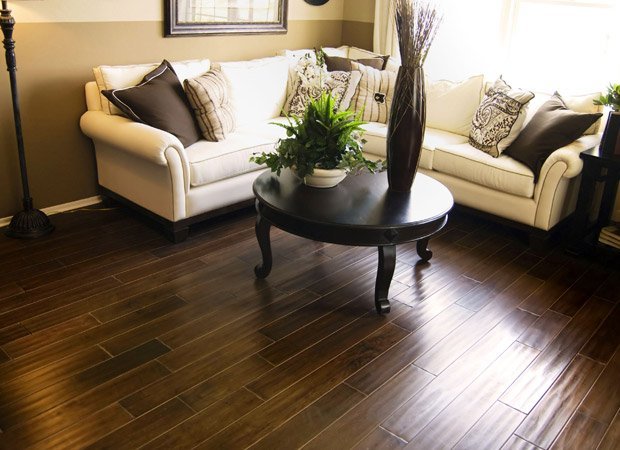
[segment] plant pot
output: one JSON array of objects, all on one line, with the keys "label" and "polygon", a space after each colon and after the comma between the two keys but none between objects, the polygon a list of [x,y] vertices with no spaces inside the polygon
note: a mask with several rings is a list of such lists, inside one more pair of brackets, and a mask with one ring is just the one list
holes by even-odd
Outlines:
[{"label": "plant pot", "polygon": [[319,188],[330,188],[335,186],[345,178],[347,174],[345,170],[339,169],[321,169],[315,168],[312,175],[305,175],[303,182],[308,186]]}]

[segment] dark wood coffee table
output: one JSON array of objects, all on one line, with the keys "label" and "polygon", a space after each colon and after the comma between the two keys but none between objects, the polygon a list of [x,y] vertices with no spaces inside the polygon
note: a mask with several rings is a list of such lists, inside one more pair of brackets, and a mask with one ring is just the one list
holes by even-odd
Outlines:
[{"label": "dark wood coffee table", "polygon": [[334,188],[324,189],[308,187],[289,171],[283,171],[279,177],[269,172],[264,173],[255,180],[253,188],[256,199],[257,219],[255,228],[257,238],[262,254],[262,263],[255,267],[256,277],[263,278],[268,276],[272,267],[270,232],[271,224],[292,234],[318,241],[355,246],[378,246],[378,266],[375,290],[375,302],[378,314],[390,312],[388,293],[395,267],[396,255],[396,245],[405,242],[417,241],[417,252],[423,261],[427,261],[433,256],[428,247],[429,238],[445,225],[453,203],[452,195],[445,186],[429,177],[418,172],[411,192],[405,194],[388,192],[387,174],[364,174],[348,177]]}]

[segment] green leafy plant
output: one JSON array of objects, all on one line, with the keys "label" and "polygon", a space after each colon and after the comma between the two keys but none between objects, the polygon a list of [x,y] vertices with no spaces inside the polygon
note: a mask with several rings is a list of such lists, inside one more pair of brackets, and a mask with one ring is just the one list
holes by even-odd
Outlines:
[{"label": "green leafy plant", "polygon": [[608,87],[607,95],[603,95],[598,98],[600,99],[594,100],[594,104],[599,105],[607,106],[611,108],[616,112],[620,111],[620,84],[614,84],[610,83]]},{"label": "green leafy plant", "polygon": [[362,170],[367,170],[374,173],[383,169],[382,161],[371,161],[364,158],[361,150],[363,143],[361,136],[364,130],[361,126],[365,123],[360,120],[360,116],[351,111],[337,111],[333,97],[328,93],[323,92],[317,99],[310,100],[302,117],[294,116],[287,116],[288,124],[274,123],[286,130],[287,137],[278,141],[275,152],[271,153],[264,152],[255,154],[249,160],[258,164],[264,164],[279,175],[283,168],[293,168],[300,178],[312,174],[315,168],[326,169],[342,169],[348,172],[358,172]]}]

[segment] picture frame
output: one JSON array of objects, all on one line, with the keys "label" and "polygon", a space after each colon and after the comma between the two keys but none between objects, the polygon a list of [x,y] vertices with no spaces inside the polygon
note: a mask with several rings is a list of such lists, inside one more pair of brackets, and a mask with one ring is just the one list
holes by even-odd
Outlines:
[{"label": "picture frame", "polygon": [[287,33],[288,0],[164,0],[164,37],[210,35],[249,34],[278,34]]}]

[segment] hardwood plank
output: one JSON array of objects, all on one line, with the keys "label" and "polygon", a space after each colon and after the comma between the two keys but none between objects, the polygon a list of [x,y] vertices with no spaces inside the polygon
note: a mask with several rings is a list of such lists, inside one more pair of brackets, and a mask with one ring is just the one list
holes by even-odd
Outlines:
[{"label": "hardwood plank", "polygon": [[219,401],[180,424],[156,439],[148,443],[142,448],[146,449],[177,450],[193,448],[232,423],[239,417],[244,416],[261,405],[264,401],[245,389],[241,389]]},{"label": "hardwood plank", "polygon": [[[364,399],[364,395],[344,384],[340,384],[324,395],[315,402],[294,416],[278,428],[250,447],[254,449],[263,449],[267,450],[300,448],[321,431]],[[311,445],[305,448],[312,448]]]},{"label": "hardwood plank", "polygon": [[388,450],[397,450],[406,447],[406,442],[397,437],[380,427],[377,427],[361,441],[351,448],[357,450],[373,450],[377,449]]},{"label": "hardwood plank", "polygon": [[616,304],[612,311],[593,335],[580,351],[579,353],[592,359],[605,363],[607,363],[620,346],[620,304]]},{"label": "hardwood plank", "polygon": [[453,305],[440,313],[433,319],[408,336],[399,343],[347,380],[347,383],[363,393],[370,394],[402,370],[447,335],[470,316],[471,312],[457,305]]},{"label": "hardwood plank", "polygon": [[337,420],[314,438],[305,448],[312,449],[338,449],[348,447],[357,442],[370,433],[387,417],[396,410],[432,380],[433,376],[413,366],[408,366],[387,383],[363,400],[346,415]]},{"label": "hardwood plank", "polygon": [[618,442],[620,442],[620,410],[609,427],[605,435],[596,450],[617,450],[618,446]]},{"label": "hardwood plank", "polygon": [[528,275],[533,276],[542,280],[547,280],[551,277],[564,265],[571,259],[567,254],[562,246],[560,246],[551,249],[548,254],[544,256],[540,262],[532,266],[528,271]]},{"label": "hardwood plank", "polygon": [[529,442],[515,435],[512,435],[501,448],[501,450],[539,450],[540,448]]},{"label": "hardwood plank", "polygon": [[210,353],[205,350],[206,355],[183,368],[172,373],[158,382],[146,387],[122,400],[120,404],[133,415],[137,417],[156,407],[160,404],[204,382],[233,365],[238,361],[247,358],[263,348],[270,345],[272,341],[261,335],[254,334],[229,345],[218,348],[212,348]]},{"label": "hardwood plank", "polygon": [[0,299],[3,299],[21,294],[25,292],[24,289],[13,282],[10,282],[0,286]]},{"label": "hardwood plank", "polygon": [[171,373],[157,362],[150,362],[109,381],[98,387],[52,409],[19,426],[7,430],[1,437],[2,441],[10,448],[24,448],[31,444],[45,439],[68,428],[92,414],[113,404],[122,398],[139,389]]},{"label": "hardwood plank", "polygon": [[17,322],[16,324],[5,327],[0,330],[0,347],[15,340],[29,335],[30,331],[25,328],[24,326]]},{"label": "hardwood plank", "polygon": [[594,266],[584,273],[549,309],[572,317],[594,293],[599,287],[610,275],[611,271]]},{"label": "hardwood plank", "polygon": [[548,448],[567,422],[591,387],[603,368],[602,364],[578,355],[557,380],[515,432],[519,436],[543,448]]},{"label": "hardwood plank", "polygon": [[497,401],[493,405],[476,423],[454,447],[454,450],[465,450],[469,449],[484,450],[494,450],[500,448],[510,437],[525,417],[525,414]]},{"label": "hardwood plank", "polygon": [[345,379],[392,346],[399,337],[393,335],[393,327],[382,327],[355,346],[344,352],[324,366],[306,376],[293,386],[281,394],[269,400],[227,427],[195,448],[238,448],[248,446],[261,439],[275,429],[284,421],[302,410],[339,384]]},{"label": "hardwood plank", "polygon": [[63,430],[36,443],[30,448],[40,450],[70,450],[78,448],[84,448],[90,444],[116,429],[126,424],[132,420],[132,416],[119,405],[115,403],[77,422],[71,426]]},{"label": "hardwood plank", "polygon": [[526,249],[521,243],[506,240],[507,244],[490,256],[467,268],[463,274],[464,275],[479,282],[483,282],[494,274],[503,267],[524,253]]},{"label": "hardwood plank", "polygon": [[537,319],[518,339],[518,341],[531,347],[541,350],[547,347],[570,321],[570,317],[548,309],[544,314]]},{"label": "hardwood plank", "polygon": [[126,353],[102,362],[72,376],[68,382],[61,385],[53,385],[36,392],[9,405],[0,406],[0,428],[7,429],[34,418],[55,406],[59,405],[124,373],[142,365],[167,352],[169,349],[158,341],[151,341]]},{"label": "hardwood plank", "polygon": [[515,342],[476,379],[451,403],[432,419],[428,425],[408,444],[407,448],[430,449],[453,448],[468,431],[497,400],[504,391],[531,362],[538,355],[538,351],[522,344]]},{"label": "hardwood plank", "polygon": [[73,318],[54,326],[13,341],[3,346],[3,350],[13,358],[25,355],[40,348],[50,342],[58,341],[70,336],[90,329],[100,324],[94,317],[89,314],[84,315]]},{"label": "hardwood plank", "polygon": [[469,384],[479,376],[503,353],[513,344],[516,339],[533,321],[533,315],[520,310],[514,310],[501,324],[488,333],[469,350],[439,375],[423,389],[400,408],[389,418],[381,424],[385,429],[409,442],[440,412],[465,390]]},{"label": "hardwood plank", "polygon": [[416,361],[416,365],[434,374],[439,374],[444,370],[477,341],[501,322],[511,315],[522,300],[540,285],[540,280],[524,274],[480,311],[476,313],[454,332]]},{"label": "hardwood plank", "polygon": [[608,425],[599,422],[587,416],[577,412],[570,420],[559,436],[550,448],[553,449],[565,449],[569,448],[580,449],[595,449],[604,435]]},{"label": "hardwood plank", "polygon": [[528,414],[558,377],[570,363],[579,350],[608,314],[612,306],[609,302],[592,297],[557,336],[552,343],[547,346],[530,366],[502,396],[501,401],[514,408]]},{"label": "hardwood plank", "polygon": [[161,405],[93,443],[86,448],[91,449],[99,449],[103,448],[118,449],[127,449],[131,450],[139,447],[164,433],[167,430],[182,422],[193,415],[193,410],[179,400],[175,398]]},{"label": "hardwood plank", "polygon": [[620,410],[620,387],[618,381],[620,370],[620,350],[618,350],[610,361],[606,366],[602,373],[579,407],[578,411],[597,421],[607,424],[611,423],[617,411]]}]

